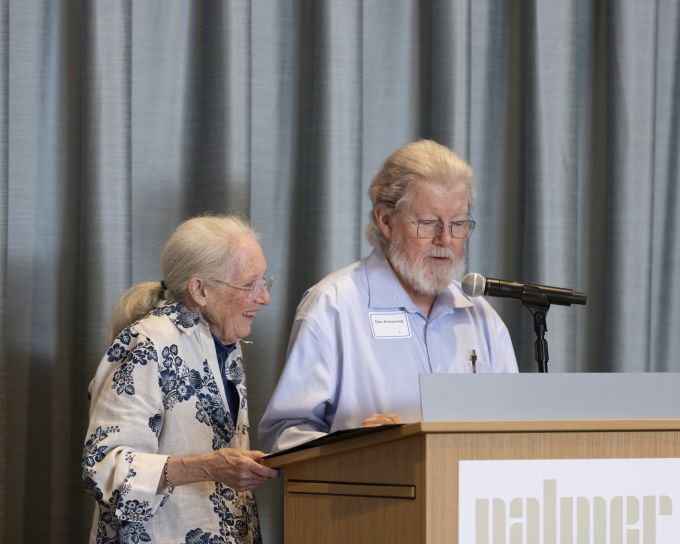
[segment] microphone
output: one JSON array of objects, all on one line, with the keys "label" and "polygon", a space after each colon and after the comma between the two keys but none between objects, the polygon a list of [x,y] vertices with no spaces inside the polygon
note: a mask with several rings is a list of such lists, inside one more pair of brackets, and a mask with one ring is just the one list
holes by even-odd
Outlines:
[{"label": "microphone", "polygon": [[549,303],[568,306],[572,304],[586,305],[587,294],[568,289],[534,284],[528,284],[484,277],[480,273],[472,272],[465,275],[462,280],[462,290],[470,297],[485,295],[517,299],[521,300],[526,296],[538,293],[546,298]]}]

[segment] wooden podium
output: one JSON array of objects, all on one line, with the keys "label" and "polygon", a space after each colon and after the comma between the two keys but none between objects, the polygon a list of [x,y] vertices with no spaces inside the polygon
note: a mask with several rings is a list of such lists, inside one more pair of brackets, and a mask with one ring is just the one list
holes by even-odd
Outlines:
[{"label": "wooden podium", "polygon": [[267,458],[264,464],[283,469],[284,488],[285,544],[378,543],[421,543],[433,544],[458,542],[458,462],[464,460],[583,459],[680,458],[680,419],[653,420],[607,420],[418,422],[316,447]]}]

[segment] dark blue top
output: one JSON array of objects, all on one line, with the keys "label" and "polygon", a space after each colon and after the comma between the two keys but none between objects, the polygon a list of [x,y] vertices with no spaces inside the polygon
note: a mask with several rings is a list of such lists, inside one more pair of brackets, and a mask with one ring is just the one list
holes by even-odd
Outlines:
[{"label": "dark blue top", "polygon": [[239,396],[236,386],[227,376],[227,372],[225,367],[226,361],[230,353],[236,348],[236,344],[225,345],[216,337],[212,334],[216,350],[217,358],[230,412],[235,426],[237,421],[239,406]]}]

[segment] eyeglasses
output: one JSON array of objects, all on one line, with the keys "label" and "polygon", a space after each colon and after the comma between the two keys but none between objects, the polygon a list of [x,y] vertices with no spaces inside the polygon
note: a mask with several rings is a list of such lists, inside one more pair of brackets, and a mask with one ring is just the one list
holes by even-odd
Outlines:
[{"label": "eyeglasses", "polygon": [[252,296],[256,296],[262,293],[266,290],[269,291],[273,285],[274,277],[272,276],[263,276],[263,277],[255,280],[245,285],[237,285],[225,281],[214,279],[213,281],[241,290],[248,291],[250,292]]},{"label": "eyeglasses", "polygon": [[[425,238],[430,239],[439,236],[443,232],[444,224],[441,220],[415,220],[408,218],[410,222],[417,226],[417,234],[418,238]],[[448,230],[452,238],[463,239],[469,236],[473,231],[476,225],[476,221],[471,219],[453,221],[448,223]]]}]

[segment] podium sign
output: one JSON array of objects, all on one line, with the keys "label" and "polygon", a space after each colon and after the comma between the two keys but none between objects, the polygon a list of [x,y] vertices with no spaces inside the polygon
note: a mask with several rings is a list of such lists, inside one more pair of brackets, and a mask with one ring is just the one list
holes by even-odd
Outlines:
[{"label": "podium sign", "polygon": [[680,534],[680,459],[656,459],[518,460],[510,461],[459,461],[459,543],[480,544],[621,544],[626,543],[675,544]]}]

